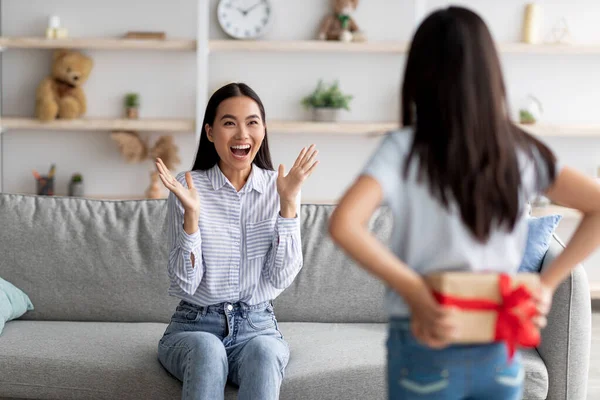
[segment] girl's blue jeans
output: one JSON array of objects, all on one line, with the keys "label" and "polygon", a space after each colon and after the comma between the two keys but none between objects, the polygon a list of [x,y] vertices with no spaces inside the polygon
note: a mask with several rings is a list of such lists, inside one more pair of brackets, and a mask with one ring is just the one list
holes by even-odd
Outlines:
[{"label": "girl's blue jeans", "polygon": [[510,362],[505,343],[494,343],[479,345],[454,345],[438,350],[421,345],[410,331],[410,319],[391,319],[387,343],[388,357],[388,395],[390,400],[519,400],[522,396],[524,377],[521,354],[517,351]]}]

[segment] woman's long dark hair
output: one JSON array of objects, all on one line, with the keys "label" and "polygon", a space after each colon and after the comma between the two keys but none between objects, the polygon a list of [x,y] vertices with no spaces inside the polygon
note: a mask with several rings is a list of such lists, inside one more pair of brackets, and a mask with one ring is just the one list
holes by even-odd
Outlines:
[{"label": "woman's long dark hair", "polygon": [[[555,177],[555,157],[549,148],[516,126],[509,119],[506,92],[499,60],[492,37],[483,20],[473,12],[461,7],[450,7],[435,12],[428,16],[415,33],[408,56],[402,90],[402,124],[414,128],[414,139],[404,167],[404,178],[408,176],[411,160],[418,159],[418,180],[427,179],[431,193],[448,209],[451,199],[458,204],[462,220],[480,242],[486,242],[493,227],[503,226],[513,230],[520,211],[521,172],[518,160],[518,150],[522,149],[530,157],[536,150],[547,165],[547,172],[553,181]],[[543,171],[536,171],[539,179]]]},{"label": "woman's long dark hair", "polygon": [[224,100],[234,97],[245,96],[250,98],[258,105],[263,123],[265,126],[265,135],[262,144],[257,153],[253,163],[262,169],[270,170],[274,170],[269,149],[268,140],[266,129],[266,121],[265,110],[262,102],[256,92],[244,83],[230,83],[217,90],[211,97],[208,102],[203,122],[201,128],[200,142],[192,170],[208,170],[215,166],[220,159],[213,143],[208,140],[206,129],[206,125],[213,126],[218,107]]}]

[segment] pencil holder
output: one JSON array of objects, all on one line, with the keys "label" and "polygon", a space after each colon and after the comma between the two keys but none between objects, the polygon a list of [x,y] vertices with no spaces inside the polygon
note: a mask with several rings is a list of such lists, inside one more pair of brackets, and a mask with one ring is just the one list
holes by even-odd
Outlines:
[{"label": "pencil holder", "polygon": [[54,195],[54,177],[42,176],[40,176],[40,178],[36,180],[37,184],[37,194],[40,195]]}]

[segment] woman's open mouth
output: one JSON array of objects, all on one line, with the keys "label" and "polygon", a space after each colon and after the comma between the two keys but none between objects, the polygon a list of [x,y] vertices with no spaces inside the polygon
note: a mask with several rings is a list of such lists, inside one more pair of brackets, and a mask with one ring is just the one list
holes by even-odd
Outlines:
[{"label": "woman's open mouth", "polygon": [[231,146],[230,149],[234,158],[235,158],[239,160],[244,160],[249,154],[251,149],[251,145],[249,144],[245,144],[247,145],[241,145]]}]

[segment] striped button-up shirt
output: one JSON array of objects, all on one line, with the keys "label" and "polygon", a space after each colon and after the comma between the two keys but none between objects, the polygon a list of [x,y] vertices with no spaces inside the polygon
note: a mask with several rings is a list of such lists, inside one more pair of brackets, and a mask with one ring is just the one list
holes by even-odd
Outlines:
[{"label": "striped button-up shirt", "polygon": [[[276,186],[277,173],[253,166],[248,181],[238,193],[216,164],[212,169],[204,171],[191,171],[192,179],[200,198],[199,230],[189,236],[183,229],[184,210],[178,198],[170,193],[168,200],[168,237],[170,246],[168,273],[171,281],[169,294],[198,305],[205,306],[226,302],[243,302],[251,305],[276,298],[284,289],[290,285],[302,267],[302,257],[299,216],[290,219],[280,216],[280,201]],[[186,188],[185,173],[179,173],[177,179]],[[190,258],[193,253],[195,261],[194,266]]]}]

